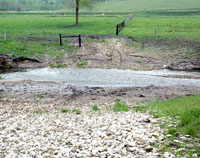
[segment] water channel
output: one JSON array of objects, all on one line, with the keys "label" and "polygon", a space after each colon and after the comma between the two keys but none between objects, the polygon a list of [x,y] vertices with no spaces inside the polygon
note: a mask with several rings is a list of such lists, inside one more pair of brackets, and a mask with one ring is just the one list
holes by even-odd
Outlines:
[{"label": "water channel", "polygon": [[181,85],[196,86],[200,87],[200,79],[179,78],[167,77],[168,76],[174,76],[172,75],[181,76],[191,76],[200,77],[200,73],[198,72],[171,71],[167,70],[140,71],[125,70],[111,69],[88,69],[66,68],[43,68],[39,69],[30,69],[26,71],[22,72],[5,73],[0,75],[3,77],[3,80],[15,81],[20,80],[46,81],[52,81],[69,85],[84,86],[95,87],[93,86],[104,87],[122,87],[139,86],[141,87],[153,85],[156,86],[166,86]]}]

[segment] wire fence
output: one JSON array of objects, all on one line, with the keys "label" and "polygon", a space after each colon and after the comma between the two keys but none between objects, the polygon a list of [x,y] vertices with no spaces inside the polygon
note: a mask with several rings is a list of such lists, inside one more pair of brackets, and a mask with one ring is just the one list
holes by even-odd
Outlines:
[{"label": "wire fence", "polygon": [[116,32],[117,37],[121,31],[122,31],[126,24],[134,18],[134,14],[131,14],[130,16],[125,19],[122,23],[118,24],[117,23]]}]

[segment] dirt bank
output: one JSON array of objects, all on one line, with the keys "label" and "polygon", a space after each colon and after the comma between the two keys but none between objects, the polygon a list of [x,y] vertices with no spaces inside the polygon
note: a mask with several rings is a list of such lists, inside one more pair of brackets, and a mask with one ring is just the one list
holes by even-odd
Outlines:
[{"label": "dirt bank", "polygon": [[[182,41],[174,39],[170,41],[158,40],[149,40],[138,42],[132,39],[120,37],[120,38],[109,37],[105,38],[102,36],[92,36],[88,39],[86,35],[83,40],[82,48],[77,48],[75,51],[70,53],[68,52],[63,56],[59,57],[57,56],[53,57],[46,54],[41,60],[36,57],[24,58],[15,57],[7,55],[0,55],[0,68],[13,69],[44,67],[50,66],[51,67],[75,67],[98,68],[116,68],[120,69],[143,70],[152,70],[165,68],[173,70],[177,70],[200,71],[200,61],[199,42],[194,42]],[[72,40],[67,42],[72,45],[77,45],[77,40]]]}]

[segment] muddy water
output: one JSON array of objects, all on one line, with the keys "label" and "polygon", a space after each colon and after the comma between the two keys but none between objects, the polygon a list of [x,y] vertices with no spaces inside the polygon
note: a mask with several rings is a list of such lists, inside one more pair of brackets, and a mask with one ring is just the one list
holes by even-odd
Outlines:
[{"label": "muddy water", "polygon": [[157,86],[166,86],[181,85],[196,86],[200,87],[200,79],[175,78],[165,77],[173,75],[180,76],[193,76],[200,77],[200,73],[196,72],[179,72],[166,70],[146,71],[119,70],[115,69],[84,69],[66,68],[54,69],[46,68],[38,69],[28,70],[25,72],[18,72],[3,74],[2,76],[4,80],[25,80],[29,79],[35,81],[54,81],[59,83],[63,83],[68,85],[85,86],[94,87],[92,86],[105,87],[120,87],[139,86],[143,87],[144,86],[148,86],[152,85]]}]

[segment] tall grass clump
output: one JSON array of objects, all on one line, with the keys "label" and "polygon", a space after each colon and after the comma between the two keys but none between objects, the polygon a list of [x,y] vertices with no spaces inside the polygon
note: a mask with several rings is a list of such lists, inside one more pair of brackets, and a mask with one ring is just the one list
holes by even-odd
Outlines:
[{"label": "tall grass clump", "polygon": [[128,105],[124,102],[120,101],[120,99],[116,99],[114,107],[113,106],[113,111],[116,112],[128,112],[129,110]]},{"label": "tall grass clump", "polygon": [[98,106],[98,104],[97,106],[96,104],[92,106],[92,110],[95,111],[101,110],[100,109]]}]

